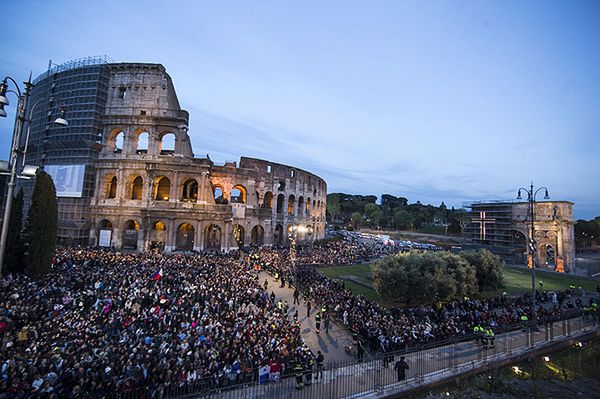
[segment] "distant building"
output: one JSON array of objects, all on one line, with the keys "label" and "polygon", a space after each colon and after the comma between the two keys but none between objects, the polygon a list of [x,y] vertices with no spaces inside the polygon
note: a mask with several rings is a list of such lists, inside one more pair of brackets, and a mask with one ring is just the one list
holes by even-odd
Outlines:
[{"label": "distant building", "polygon": [[[483,201],[466,204],[470,211],[470,220],[463,232],[473,243],[488,249],[495,253],[507,256],[512,256],[515,262],[531,262],[528,252],[528,243],[531,232],[531,219],[528,202],[494,201]],[[537,244],[537,267],[560,271],[571,271],[575,265],[575,247],[574,232],[573,203],[566,201],[540,201],[535,203],[535,240]]]},{"label": "distant building", "polygon": [[[181,109],[172,80],[162,65],[143,63],[114,63],[103,57],[90,57],[56,66],[35,79],[29,109],[33,111],[26,164],[38,165],[51,175],[57,190],[59,218],[58,241],[67,245],[95,245],[136,250],[159,248],[165,250],[228,250],[249,244],[286,245],[289,239],[288,231],[292,225],[302,224],[312,227],[311,239],[323,238],[327,191],[325,181],[312,173],[295,167],[242,156],[239,163],[230,161],[218,166],[208,157],[194,157],[188,131],[189,112]],[[56,126],[52,123],[64,108],[69,127]],[[32,182],[24,182],[27,205],[33,186]]]}]

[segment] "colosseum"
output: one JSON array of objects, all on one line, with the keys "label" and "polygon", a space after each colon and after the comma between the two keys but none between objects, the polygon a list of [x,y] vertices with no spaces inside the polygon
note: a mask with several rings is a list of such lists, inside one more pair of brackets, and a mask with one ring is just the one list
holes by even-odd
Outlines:
[{"label": "colosseum", "polygon": [[[181,109],[171,79],[161,64],[108,64],[107,98],[102,121],[102,145],[94,162],[95,176],[93,195],[90,201],[89,244],[142,251],[156,248],[166,251],[226,251],[250,245],[287,245],[294,230],[298,241],[310,241],[324,236],[327,183],[316,175],[298,168],[255,158],[241,157],[239,162],[214,163],[209,156],[197,157],[193,154],[188,129],[188,112]],[[302,225],[304,229],[291,229]]]}]

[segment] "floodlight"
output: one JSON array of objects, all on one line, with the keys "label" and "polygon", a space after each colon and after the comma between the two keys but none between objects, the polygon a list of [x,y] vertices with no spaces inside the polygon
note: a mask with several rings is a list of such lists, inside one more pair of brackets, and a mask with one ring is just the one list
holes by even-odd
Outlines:
[{"label": "floodlight", "polygon": [[39,168],[37,166],[31,165],[25,165],[22,170],[21,175],[25,177],[33,177],[36,175]]}]

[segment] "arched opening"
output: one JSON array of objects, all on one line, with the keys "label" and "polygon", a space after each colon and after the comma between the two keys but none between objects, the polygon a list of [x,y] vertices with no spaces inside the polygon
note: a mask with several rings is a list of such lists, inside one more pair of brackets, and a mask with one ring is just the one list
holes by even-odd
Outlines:
[{"label": "arched opening", "polygon": [[220,251],[221,247],[221,228],[216,224],[211,224],[206,227],[204,233],[204,250],[211,250]]},{"label": "arched opening", "polygon": [[304,216],[304,199],[301,195],[298,200],[298,208],[297,206],[298,212],[297,211],[298,215],[299,216],[301,217]]},{"label": "arched opening", "polygon": [[224,191],[222,187],[219,185],[214,185],[213,188],[214,199],[216,204],[227,204],[228,202],[224,195]]},{"label": "arched opening", "polygon": [[260,203],[260,195],[258,191],[255,191],[255,196],[256,202],[255,202],[258,207]]},{"label": "arched opening", "polygon": [[138,134],[137,139],[137,144],[136,153],[139,154],[145,154],[148,152],[149,138],[149,133],[147,132],[142,132]]},{"label": "arched opening", "polygon": [[316,212],[316,202],[313,198],[312,209],[312,215],[314,216]]},{"label": "arched opening", "polygon": [[311,199],[309,198],[306,199],[305,213],[307,217],[310,217],[311,213]]},{"label": "arched opening", "polygon": [[264,243],[264,229],[261,225],[257,225],[252,228],[251,233],[251,243],[255,245],[263,245]]},{"label": "arched opening", "polygon": [[196,180],[192,179],[187,179],[184,183],[182,189],[182,201],[189,202],[196,202],[198,195],[198,184]]},{"label": "arched opening", "polygon": [[125,223],[122,235],[122,247],[125,249],[137,249],[138,234],[140,226],[138,222],[133,220],[129,220]]},{"label": "arched opening", "polygon": [[279,246],[283,245],[284,240],[284,236],[283,227],[281,224],[276,225],[276,226],[273,238],[274,238],[274,245]]},{"label": "arched opening", "polygon": [[294,214],[295,206],[295,197],[294,195],[290,195],[288,198],[288,202],[287,211],[288,215],[292,215]]},{"label": "arched opening", "polygon": [[551,267],[555,267],[556,265],[556,255],[554,246],[548,243],[545,247],[545,262],[546,266]]},{"label": "arched opening", "polygon": [[123,150],[125,133],[119,128],[112,130],[109,136],[108,141],[108,147],[115,153],[121,153]]},{"label": "arched opening", "polygon": [[105,181],[105,198],[109,199],[113,199],[116,198],[117,188],[117,177],[111,174],[106,176]]},{"label": "arched opening", "polygon": [[160,145],[160,154],[163,155],[170,155],[174,154],[175,150],[175,144],[176,138],[175,134],[169,132],[162,135]]},{"label": "arched opening", "polygon": [[152,228],[150,236],[150,249],[156,249],[160,251],[164,250],[166,240],[167,232],[166,226],[163,222],[159,220],[160,221],[156,221],[152,224]]},{"label": "arched opening", "polygon": [[137,176],[132,179],[131,188],[131,194],[130,198],[133,200],[142,200],[143,186],[143,180],[141,176]]},{"label": "arched opening", "polygon": [[233,231],[232,229],[234,239],[239,249],[243,249],[245,242],[245,231],[244,227],[238,224],[234,224],[236,225],[233,225]]},{"label": "arched opening", "polygon": [[285,198],[283,194],[279,194],[277,198],[277,205],[276,212],[279,214],[283,213],[283,209],[285,200]]},{"label": "arched opening", "polygon": [[155,200],[160,201],[168,201],[170,198],[170,190],[171,184],[169,178],[165,176],[156,178],[156,191]]},{"label": "arched opening", "polygon": [[272,209],[273,195],[273,193],[269,191],[265,193],[263,201],[263,208]]},{"label": "arched opening", "polygon": [[194,236],[195,230],[192,224],[188,223],[183,223],[178,227],[177,232],[176,245],[176,249],[180,251],[189,251],[193,250],[194,240]]},{"label": "arched opening", "polygon": [[233,203],[246,203],[246,190],[244,186],[240,185],[235,185],[237,186],[234,186],[230,194],[230,202]]},{"label": "arched opening", "polygon": [[103,247],[111,247],[112,241],[113,225],[111,221],[105,219],[98,222],[98,246]]}]

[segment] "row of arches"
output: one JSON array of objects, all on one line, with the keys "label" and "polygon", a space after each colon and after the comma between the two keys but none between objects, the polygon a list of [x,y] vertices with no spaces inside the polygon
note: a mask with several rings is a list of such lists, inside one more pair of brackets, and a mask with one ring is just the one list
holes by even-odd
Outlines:
[{"label": "row of arches", "polygon": [[[185,222],[178,225],[175,240],[175,250],[182,251],[189,251],[193,250],[196,243],[196,230],[193,224]],[[233,238],[237,246],[241,248],[249,244],[258,245],[264,245],[264,227],[256,225],[251,229],[250,236],[250,242],[246,242],[246,233],[245,229],[242,225],[234,224],[232,232]],[[121,234],[121,247],[124,249],[140,249],[138,246],[140,230],[140,223],[134,220],[127,220],[123,226]],[[204,250],[213,250],[217,251],[221,250],[223,243],[223,232],[221,227],[215,223],[205,226],[203,233],[203,246]],[[163,221],[159,220],[152,223],[151,228],[148,234],[148,242],[150,248],[164,248],[167,238],[167,227]],[[111,221],[107,219],[103,219],[97,225],[98,246],[109,247],[113,245],[118,237],[113,237],[115,227]]]},{"label": "row of arches", "polygon": [[[280,194],[277,196],[276,213],[280,214],[285,213],[289,215],[305,216],[306,215],[319,215],[322,211],[322,201],[308,198],[305,200],[303,196],[299,196],[297,201],[294,194],[288,195],[287,202],[284,194]],[[266,207],[271,208],[271,205]]]},{"label": "row of arches", "polygon": [[[158,201],[169,201],[171,194],[171,180],[166,176],[159,176],[153,179],[151,198]],[[134,200],[143,200],[144,180],[140,175],[131,175],[126,180],[126,191],[125,195],[127,199]],[[199,187],[198,182],[194,179],[189,178],[182,182],[180,192],[180,200],[185,201],[196,201],[198,197]],[[117,197],[118,184],[118,179],[116,175],[112,174],[107,174],[104,180],[104,198],[109,199],[113,199]]]},{"label": "row of arches", "polygon": [[[128,136],[121,128],[115,128],[108,134],[107,147],[114,153],[121,153],[127,148],[129,153],[142,154],[148,153],[150,149],[151,137],[150,133],[142,129],[137,129]],[[168,130],[162,132],[158,135],[157,146],[157,152],[162,155],[167,155],[175,153],[176,134]]]},{"label": "row of arches", "polygon": [[[284,194],[278,194],[276,201],[276,213],[301,216],[322,213],[323,205],[321,201],[300,196],[297,201],[294,194],[288,195],[287,202]],[[224,188],[218,184],[213,186],[214,199],[216,204],[239,203],[243,204],[247,203],[247,189],[242,185],[235,185],[231,191],[229,201],[224,195]],[[155,177],[151,198],[158,201],[169,201],[171,193],[171,180],[166,176]],[[189,202],[196,202],[198,198],[199,188],[198,182],[192,178],[188,178],[181,184],[179,200]],[[127,185],[126,198],[133,200],[142,200],[144,184],[143,178],[137,174],[127,178]],[[118,179],[116,175],[110,174],[105,177],[104,197],[108,199],[117,198]],[[269,191],[264,194],[261,208],[273,209],[273,193]],[[259,203],[259,193],[256,192],[256,198]]]}]

